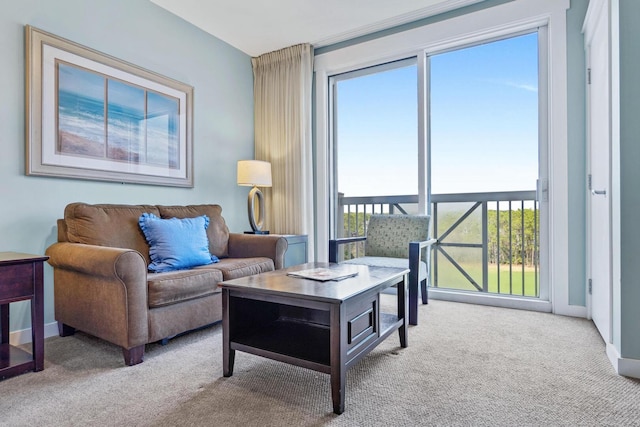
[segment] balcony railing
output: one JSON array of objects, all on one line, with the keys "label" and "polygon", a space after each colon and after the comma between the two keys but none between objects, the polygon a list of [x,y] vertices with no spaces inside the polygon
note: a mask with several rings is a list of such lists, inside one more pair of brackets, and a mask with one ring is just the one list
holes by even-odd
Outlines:
[{"label": "balcony railing", "polygon": [[[431,194],[431,204],[433,235],[438,241],[432,248],[430,285],[434,287],[467,291],[534,297],[539,297],[539,211],[535,191],[469,193],[459,194]],[[338,237],[366,235],[368,217],[373,213],[415,214],[418,209],[418,195],[359,197],[345,197],[341,194],[338,199],[337,222]],[[344,254],[345,258],[361,256],[364,252],[362,244],[346,245]]]}]

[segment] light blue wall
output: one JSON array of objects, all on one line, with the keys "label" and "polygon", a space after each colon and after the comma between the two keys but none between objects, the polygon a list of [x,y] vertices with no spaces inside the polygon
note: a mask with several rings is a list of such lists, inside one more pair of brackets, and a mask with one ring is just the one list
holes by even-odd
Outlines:
[{"label": "light blue wall", "polygon": [[637,19],[640,18],[640,3],[636,0],[620,0],[620,158],[621,204],[621,249],[620,318],[620,354],[622,358],[640,359],[640,261],[640,223],[637,218],[640,207],[640,85],[640,32]]},{"label": "light blue wall", "polygon": [[[223,214],[231,231],[241,231],[247,227],[246,204],[247,188],[236,186],[236,160],[253,158],[253,79],[250,57],[178,18],[147,0],[8,0],[0,5],[0,56],[2,60],[0,71],[0,198],[0,251],[13,251],[42,254],[49,245],[56,241],[56,222],[69,202],[80,201],[92,203],[158,204],[217,203],[223,207]],[[190,189],[25,176],[24,87],[24,24],[30,25],[193,86],[194,90],[194,169],[195,187]],[[13,303],[11,307],[10,329],[14,331],[30,327],[29,303]],[[45,323],[54,322],[52,268],[45,265]]]}]

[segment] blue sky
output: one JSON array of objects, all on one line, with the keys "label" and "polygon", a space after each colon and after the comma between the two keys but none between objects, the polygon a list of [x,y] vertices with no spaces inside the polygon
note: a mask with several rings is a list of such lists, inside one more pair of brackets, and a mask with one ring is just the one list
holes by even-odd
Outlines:
[{"label": "blue sky", "polygon": [[[537,34],[523,36],[431,56],[431,127],[432,193],[534,190],[537,177],[538,155],[538,83]],[[351,196],[417,194],[417,67],[413,65],[338,82],[338,169],[339,191]]]}]

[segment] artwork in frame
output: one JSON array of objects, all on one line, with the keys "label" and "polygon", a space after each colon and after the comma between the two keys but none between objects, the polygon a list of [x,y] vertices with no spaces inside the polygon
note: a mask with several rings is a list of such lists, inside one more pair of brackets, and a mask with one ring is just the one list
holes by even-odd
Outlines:
[{"label": "artwork in frame", "polygon": [[25,29],[26,57],[26,174],[109,181],[187,187],[193,187],[193,87],[27,25]]}]

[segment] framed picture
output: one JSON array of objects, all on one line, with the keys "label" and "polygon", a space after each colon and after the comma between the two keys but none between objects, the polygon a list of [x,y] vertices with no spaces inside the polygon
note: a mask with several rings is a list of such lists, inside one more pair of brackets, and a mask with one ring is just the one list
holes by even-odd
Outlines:
[{"label": "framed picture", "polygon": [[193,187],[193,87],[26,25],[26,174],[122,182],[188,187]]}]

